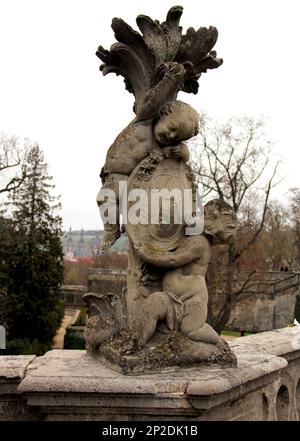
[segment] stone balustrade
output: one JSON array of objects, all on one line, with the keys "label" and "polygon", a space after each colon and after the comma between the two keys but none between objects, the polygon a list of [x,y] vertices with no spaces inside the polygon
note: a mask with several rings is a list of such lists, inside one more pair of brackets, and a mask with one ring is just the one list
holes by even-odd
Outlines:
[{"label": "stone balustrade", "polygon": [[0,356],[0,420],[136,420],[183,420],[187,421],[206,420],[300,420],[300,327],[291,327],[235,339],[229,342],[238,359],[238,365],[235,369],[215,366],[172,370],[157,374],[145,374],[138,376],[126,376],[105,366],[99,361],[82,351],[74,350],[54,350],[47,353],[42,357],[28,356]]}]

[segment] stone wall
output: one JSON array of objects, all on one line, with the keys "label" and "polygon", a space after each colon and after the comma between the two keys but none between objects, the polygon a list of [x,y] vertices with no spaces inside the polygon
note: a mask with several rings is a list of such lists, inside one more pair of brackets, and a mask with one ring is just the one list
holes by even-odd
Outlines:
[{"label": "stone wall", "polygon": [[66,308],[83,308],[84,304],[82,298],[83,295],[88,292],[103,293],[107,293],[109,292],[119,294],[123,291],[121,290],[126,287],[126,283],[127,271],[120,269],[108,269],[90,268],[89,271],[87,286],[81,285],[62,285],[60,290],[63,301]]},{"label": "stone wall", "polygon": [[120,294],[123,288],[127,287],[127,271],[120,269],[102,269],[97,268],[93,269],[89,269],[88,284],[88,291],[98,293],[111,293]]},{"label": "stone wall", "polygon": [[[276,272],[257,272],[254,276],[245,292],[239,296],[237,301],[233,305],[227,327],[231,329],[259,332],[282,328],[293,322],[295,315],[296,296],[300,293],[300,277],[299,273]],[[240,273],[239,280],[236,280],[236,289],[242,284],[247,274]],[[221,293],[217,294],[222,297]]]},{"label": "stone wall", "polygon": [[295,315],[296,294],[290,293],[285,293],[287,292],[273,296],[261,294],[254,294],[251,296],[241,296],[238,302],[234,304],[227,325],[228,328],[235,330],[244,330],[256,332],[266,331],[281,328],[293,322]]},{"label": "stone wall", "polygon": [[62,285],[60,289],[61,295],[64,302],[65,309],[66,308],[83,308],[84,304],[82,299],[83,295],[87,292],[87,287],[83,285]]},{"label": "stone wall", "polygon": [[96,420],[115,421],[162,420],[185,421],[208,420],[300,420],[300,327],[293,327],[234,339],[230,344],[238,359],[237,368],[205,367],[171,370],[158,374],[134,376],[125,376],[105,366],[99,361],[86,354],[85,351],[57,350],[50,351],[42,357],[27,356],[9,357],[0,357],[0,420],[44,419],[49,420]]}]

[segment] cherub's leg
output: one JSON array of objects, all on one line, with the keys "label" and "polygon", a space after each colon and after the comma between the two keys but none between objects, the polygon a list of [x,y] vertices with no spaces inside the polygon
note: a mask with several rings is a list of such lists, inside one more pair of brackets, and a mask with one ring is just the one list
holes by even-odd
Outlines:
[{"label": "cherub's leg", "polygon": [[207,309],[206,302],[203,306],[200,302],[190,302],[185,305],[186,311],[181,324],[181,331],[190,338],[195,341],[199,341],[212,344],[217,344],[222,342],[221,338],[213,328],[209,324],[205,323],[207,315]]},{"label": "cherub's leg", "polygon": [[114,244],[121,234],[120,230],[119,217],[119,206],[118,181],[114,176],[109,176],[97,196],[97,203],[100,210],[100,214],[103,222],[104,228],[104,233],[102,242],[100,247],[100,251],[107,251]]},{"label": "cherub's leg", "polygon": [[168,303],[168,299],[167,295],[163,292],[155,292],[150,295],[143,303],[141,308],[139,312],[139,316],[136,321],[136,329],[138,333],[139,337],[139,342],[140,346],[144,346],[147,342],[152,336],[156,330],[157,322],[166,318]]},{"label": "cherub's leg", "polygon": [[119,225],[115,224],[104,224],[104,229],[103,238],[100,247],[100,252],[104,252],[109,250],[121,235]]}]

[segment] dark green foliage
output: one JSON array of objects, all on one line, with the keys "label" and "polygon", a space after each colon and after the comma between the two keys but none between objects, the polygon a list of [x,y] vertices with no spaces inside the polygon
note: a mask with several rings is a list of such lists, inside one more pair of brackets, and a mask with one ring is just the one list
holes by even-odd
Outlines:
[{"label": "dark green foliage", "polygon": [[14,355],[30,355],[34,354],[38,356],[44,355],[47,351],[51,350],[51,344],[41,343],[36,339],[31,342],[28,338],[23,339],[12,339],[7,342],[7,346],[5,350],[0,350],[0,355],[5,355],[9,354]]},{"label": "dark green foliage", "polygon": [[297,321],[300,322],[300,295],[297,295],[296,297],[295,312],[294,314]]},{"label": "dark green foliage", "polygon": [[10,197],[13,213],[10,223],[11,233],[5,258],[5,284],[7,295],[7,304],[8,348],[19,350],[23,343],[23,353],[27,353],[28,348],[42,352],[49,347],[63,316],[63,305],[60,299],[59,288],[63,280],[63,256],[60,238],[62,234],[61,227],[61,219],[55,212],[59,206],[51,196],[49,192],[54,187],[48,183],[52,179],[47,173],[47,166],[44,162],[43,156],[38,146],[33,146],[29,152],[27,159],[28,175],[18,190]]},{"label": "dark green foliage", "polygon": [[[86,344],[83,331],[81,331],[69,328],[68,330],[67,328],[66,334],[64,340],[64,349],[78,349],[83,350],[86,348]],[[84,326],[83,329],[84,331]]]},{"label": "dark green foliage", "polygon": [[85,311],[81,310],[77,317],[76,321],[72,325],[72,326],[66,329],[66,333],[64,339],[64,349],[86,349],[86,344],[84,334],[85,329],[87,320],[87,315]]},{"label": "dark green foliage", "polygon": [[14,232],[13,225],[13,221],[6,219],[0,214],[0,325],[7,326],[7,301],[8,297],[6,288],[8,284],[9,280],[9,276],[10,264],[12,256],[15,250]]}]

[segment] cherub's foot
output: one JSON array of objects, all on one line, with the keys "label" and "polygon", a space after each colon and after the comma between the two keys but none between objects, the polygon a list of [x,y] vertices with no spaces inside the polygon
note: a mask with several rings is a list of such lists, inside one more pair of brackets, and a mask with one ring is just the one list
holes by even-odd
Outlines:
[{"label": "cherub's foot", "polygon": [[103,240],[102,241],[99,248],[99,252],[102,253],[108,251],[113,245],[121,235],[120,229],[118,228],[117,228],[113,231],[106,231],[104,230]]},{"label": "cherub's foot", "polygon": [[100,254],[108,251],[112,246],[114,242],[110,241],[105,241],[103,240],[100,245],[98,249]]},{"label": "cherub's foot", "polygon": [[220,350],[228,349],[229,347],[228,343],[220,337],[220,339],[216,345],[216,347]]}]

